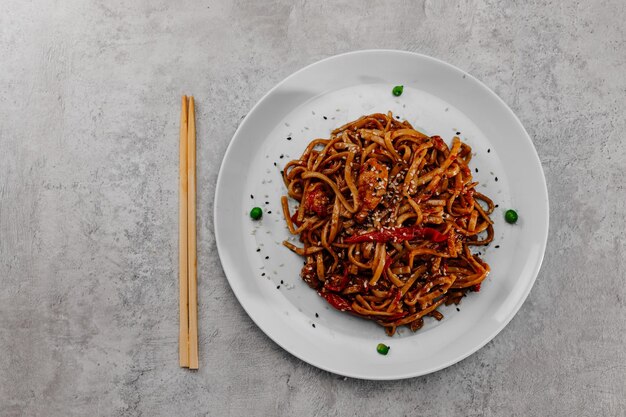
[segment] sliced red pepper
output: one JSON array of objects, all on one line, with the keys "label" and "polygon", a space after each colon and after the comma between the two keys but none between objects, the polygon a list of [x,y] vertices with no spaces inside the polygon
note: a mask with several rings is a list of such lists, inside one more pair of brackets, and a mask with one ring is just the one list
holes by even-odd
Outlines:
[{"label": "sliced red pepper", "polygon": [[390,255],[387,255],[386,258],[385,262],[384,269],[385,270],[391,266],[393,259]]},{"label": "sliced red pepper", "polygon": [[344,298],[334,293],[323,291],[319,291],[319,295],[326,299],[326,300],[331,306],[340,311],[352,311],[352,308],[349,302]]},{"label": "sliced red pepper", "polygon": [[427,239],[437,243],[443,242],[447,240],[448,236],[447,234],[443,234],[436,230],[437,229],[429,228],[422,228],[423,236],[421,236],[427,238]]},{"label": "sliced red pepper", "polygon": [[401,242],[420,238],[429,240],[437,243],[446,241],[448,236],[439,232],[435,228],[411,226],[409,227],[401,227],[383,228],[382,230],[349,237],[343,240],[346,243],[355,243],[370,242],[385,243],[391,241],[396,242]]}]

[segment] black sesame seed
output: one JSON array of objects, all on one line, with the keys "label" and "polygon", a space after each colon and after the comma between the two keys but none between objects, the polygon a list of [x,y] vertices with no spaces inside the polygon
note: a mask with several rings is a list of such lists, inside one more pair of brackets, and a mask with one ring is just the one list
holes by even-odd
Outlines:
[{"label": "black sesame seed", "polygon": [[495,181],[497,182],[498,181],[498,177],[495,177]]},{"label": "black sesame seed", "polygon": [[280,285],[279,285],[275,288],[280,289]]},{"label": "black sesame seed", "polygon": [[269,204],[268,200],[267,202],[266,200],[265,204]]},{"label": "black sesame seed", "polygon": [[266,256],[265,259],[269,259],[269,256]]},{"label": "black sesame seed", "polygon": [[487,152],[490,153],[490,149],[488,149]]},{"label": "black sesame seed", "polygon": [[262,250],[259,248],[258,247],[256,251],[259,252]]},{"label": "black sesame seed", "polygon": [[327,120],[327,116],[323,116],[323,119],[326,120]]},{"label": "black sesame seed", "polygon": [[461,310],[457,307],[456,310],[459,311]]},{"label": "black sesame seed", "polygon": [[284,284],[284,281],[282,280],[279,282],[282,284]]},{"label": "black sesame seed", "polygon": [[279,157],[280,159],[284,158],[284,156],[282,153]]},{"label": "black sesame seed", "polygon": [[312,323],[312,327],[315,328],[316,327],[314,323]]},{"label": "black sesame seed", "polygon": [[267,214],[271,214],[273,212],[269,211],[268,210]]},{"label": "black sesame seed", "polygon": [[460,135],[462,133],[458,131],[457,130],[456,135]]},{"label": "black sesame seed", "polygon": [[478,173],[479,172],[477,167],[476,169],[475,167],[475,172]]},{"label": "black sesame seed", "polygon": [[289,135],[289,137],[287,137],[287,140],[291,140],[292,139]]},{"label": "black sesame seed", "polygon": [[272,163],[275,165],[273,166],[277,166],[277,163],[276,162]]},{"label": "black sesame seed", "polygon": [[251,194],[250,197],[252,199],[255,197]]},{"label": "black sesame seed", "polygon": [[315,317],[318,318],[319,318],[319,314],[317,313],[315,313]]},{"label": "black sesame seed", "polygon": [[497,203],[495,206],[496,208],[500,206],[498,205]]},{"label": "black sesame seed", "polygon": [[261,276],[265,276],[266,274],[267,273],[262,273]]}]

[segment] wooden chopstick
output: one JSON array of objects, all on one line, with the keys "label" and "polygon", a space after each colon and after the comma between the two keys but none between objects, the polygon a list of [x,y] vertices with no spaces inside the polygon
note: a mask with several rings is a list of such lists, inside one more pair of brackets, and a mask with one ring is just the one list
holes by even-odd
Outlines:
[{"label": "wooden chopstick", "polygon": [[188,195],[187,150],[188,120],[187,97],[183,95],[182,99],[180,127],[180,161],[179,174],[180,178],[179,211],[179,324],[179,363],[181,367],[189,367],[189,325],[188,284],[188,223],[187,219],[188,211]]},{"label": "wooden chopstick", "polygon": [[194,99],[192,95],[189,99],[187,142],[188,203],[188,208],[187,222],[188,220],[187,236],[189,292],[189,369],[198,369],[198,335],[197,312],[197,264],[196,241],[196,143],[195,110]]}]

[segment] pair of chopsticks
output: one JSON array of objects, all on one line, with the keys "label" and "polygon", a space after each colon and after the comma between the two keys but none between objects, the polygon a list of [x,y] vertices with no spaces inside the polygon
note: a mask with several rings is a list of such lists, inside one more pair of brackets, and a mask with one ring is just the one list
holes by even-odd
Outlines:
[{"label": "pair of chopsticks", "polygon": [[198,369],[198,335],[197,312],[197,262],[196,239],[196,137],[194,97],[182,96],[182,102],[180,128],[180,191],[179,214],[179,294],[180,320],[179,343],[179,362],[181,367],[187,367],[191,369]]}]

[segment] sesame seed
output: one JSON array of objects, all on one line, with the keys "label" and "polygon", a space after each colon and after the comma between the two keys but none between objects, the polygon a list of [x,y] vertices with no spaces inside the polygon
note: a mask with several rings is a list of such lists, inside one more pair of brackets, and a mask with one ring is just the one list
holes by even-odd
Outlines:
[{"label": "sesame seed", "polygon": [[255,197],[251,194],[250,197],[252,199]]},{"label": "sesame seed", "polygon": [[312,323],[312,327],[315,328],[316,327],[314,323]]}]

